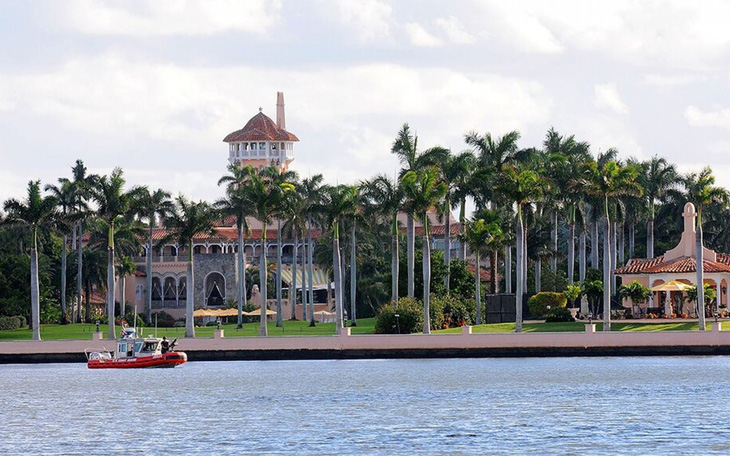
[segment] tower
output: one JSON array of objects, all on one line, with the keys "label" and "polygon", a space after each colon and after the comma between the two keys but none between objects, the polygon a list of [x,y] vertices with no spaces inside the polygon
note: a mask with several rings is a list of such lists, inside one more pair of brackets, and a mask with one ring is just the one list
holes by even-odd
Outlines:
[{"label": "tower", "polygon": [[262,112],[262,108],[259,108],[259,112],[248,121],[243,128],[227,135],[223,141],[229,144],[229,163],[241,166],[251,166],[255,168],[261,168],[272,165],[285,171],[294,158],[293,147],[295,142],[299,141],[297,137],[285,129],[285,117],[283,92],[277,92],[277,98],[276,123]]}]

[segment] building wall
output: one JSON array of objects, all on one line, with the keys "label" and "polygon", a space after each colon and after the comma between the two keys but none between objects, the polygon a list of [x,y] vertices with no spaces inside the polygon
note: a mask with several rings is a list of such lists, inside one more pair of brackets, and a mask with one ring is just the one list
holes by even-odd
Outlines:
[{"label": "building wall", "polygon": [[195,254],[194,257],[194,308],[200,308],[204,306],[205,300],[205,292],[204,287],[207,276],[213,272],[218,272],[225,278],[225,299],[236,298],[236,291],[235,278],[237,274],[236,254],[232,253],[218,253],[216,254]]}]

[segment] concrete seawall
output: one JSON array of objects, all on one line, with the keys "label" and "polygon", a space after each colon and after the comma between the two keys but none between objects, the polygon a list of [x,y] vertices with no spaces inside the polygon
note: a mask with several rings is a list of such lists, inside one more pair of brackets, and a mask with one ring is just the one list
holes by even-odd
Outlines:
[{"label": "concrete seawall", "polygon": [[[716,327],[707,331],[609,332],[559,333],[530,333],[470,334],[471,328],[465,326],[461,334],[405,335],[349,335],[348,327],[342,336],[211,338],[179,339],[178,349],[187,353],[190,361],[229,360],[335,359],[414,358],[474,357],[624,356],[730,355],[730,331],[721,331]],[[84,350],[113,349],[115,344],[107,340],[61,340],[57,341],[22,341],[0,342],[0,363],[85,362]]]}]

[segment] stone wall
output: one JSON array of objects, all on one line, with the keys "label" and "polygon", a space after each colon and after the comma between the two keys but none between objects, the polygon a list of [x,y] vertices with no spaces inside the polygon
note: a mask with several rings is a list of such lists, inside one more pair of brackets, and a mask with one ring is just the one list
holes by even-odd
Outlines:
[{"label": "stone wall", "polygon": [[236,299],[236,286],[237,266],[235,253],[216,253],[214,254],[194,254],[194,293],[195,299],[194,308],[202,308],[205,302],[205,294],[204,286],[207,275],[212,272],[218,272],[225,278],[225,299]]}]

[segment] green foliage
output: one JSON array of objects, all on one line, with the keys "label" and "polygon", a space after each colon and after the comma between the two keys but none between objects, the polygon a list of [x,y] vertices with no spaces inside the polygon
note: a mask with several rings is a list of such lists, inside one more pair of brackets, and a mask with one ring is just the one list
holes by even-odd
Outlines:
[{"label": "green foliage", "polygon": [[550,292],[541,292],[528,298],[528,307],[533,318],[543,318],[548,312],[548,310],[558,307],[565,307],[567,302],[566,296],[562,293]]},{"label": "green foliage", "polygon": [[18,329],[22,327],[25,321],[25,317],[11,316],[0,316],[0,330],[13,330]]},{"label": "green foliage", "polygon": [[442,329],[444,325],[444,306],[445,304],[443,299],[437,299],[437,295],[432,293],[431,298],[429,302],[430,324],[430,329]]},{"label": "green foliage", "polygon": [[[131,312],[127,312],[123,317],[129,326],[135,326],[135,315],[133,311]],[[142,327],[146,326],[144,320],[142,316],[144,314],[136,314],[136,326],[138,327]]]},{"label": "green foliage", "polygon": [[[713,302],[716,297],[716,293],[715,289],[711,288],[709,284],[705,283],[704,286],[704,292],[705,304],[709,304]],[[692,286],[686,290],[685,302],[697,302],[697,286]]]},{"label": "green foliage", "polygon": [[543,268],[541,274],[541,288],[543,291],[562,292],[568,286],[568,282],[566,273],[563,269],[559,269],[553,272],[550,268]]},{"label": "green foliage", "polygon": [[586,280],[581,283],[582,294],[586,296],[589,304],[591,314],[595,316],[598,314],[598,307],[602,300],[603,294],[603,282],[600,280],[588,280],[588,276],[586,276]]},{"label": "green foliage", "polygon": [[597,281],[601,281],[603,277],[603,273],[600,269],[594,268],[588,268],[586,271],[585,281],[590,281],[588,282],[599,280]]},{"label": "green foliage", "polygon": [[174,327],[176,321],[174,317],[166,312],[162,311],[152,314],[152,321],[150,322],[150,326],[155,326],[155,319],[157,327]]},{"label": "green foliage", "polygon": [[441,297],[432,297],[432,303],[437,302],[441,303],[443,318],[443,323],[442,327],[456,327],[466,325],[471,325],[475,319],[475,301],[461,298],[453,294]]},{"label": "green foliage", "polygon": [[619,296],[623,299],[630,299],[633,303],[638,304],[642,303],[647,301],[651,295],[651,291],[636,280],[627,285],[621,285],[618,290]]},{"label": "green foliage", "polygon": [[545,322],[570,322],[575,321],[571,314],[570,310],[564,307],[551,307],[547,314]]},{"label": "green foliage", "polygon": [[376,317],[375,328],[375,333],[380,334],[408,334],[422,331],[423,327],[423,304],[417,299],[407,297],[399,299],[397,303],[384,306],[380,311]]},{"label": "green foliage", "polygon": [[[459,259],[452,259],[450,270],[450,287],[449,294],[454,295],[462,299],[474,299],[474,275],[468,271],[466,261]],[[435,252],[431,252],[433,257]]]},{"label": "green foliage", "polygon": [[575,302],[581,295],[581,289],[579,285],[573,284],[575,285],[567,285],[565,290],[563,292],[567,300],[571,307],[573,306]]}]

